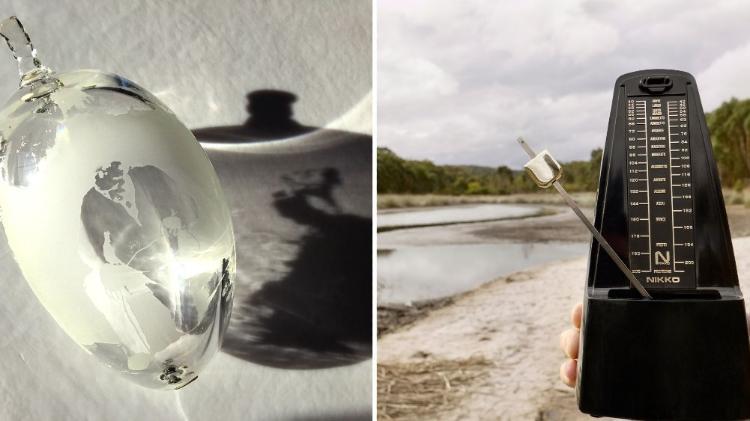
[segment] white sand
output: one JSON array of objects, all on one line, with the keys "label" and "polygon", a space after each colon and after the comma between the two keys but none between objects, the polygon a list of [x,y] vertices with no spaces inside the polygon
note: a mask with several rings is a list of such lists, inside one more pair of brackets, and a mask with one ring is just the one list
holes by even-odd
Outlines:
[{"label": "white sand", "polygon": [[[435,311],[414,325],[381,338],[378,343],[378,361],[382,363],[417,361],[426,353],[426,358],[443,359],[466,358],[473,355],[482,355],[496,362],[485,381],[471,386],[469,395],[458,409],[439,415],[439,419],[454,420],[480,419],[551,420],[592,419],[577,410],[574,391],[560,383],[558,372],[564,357],[558,346],[558,334],[568,326],[570,309],[582,299],[587,259],[579,258],[518,273],[488,283],[457,298],[454,304]],[[750,290],[750,236],[733,240],[742,290],[747,294]]]}]

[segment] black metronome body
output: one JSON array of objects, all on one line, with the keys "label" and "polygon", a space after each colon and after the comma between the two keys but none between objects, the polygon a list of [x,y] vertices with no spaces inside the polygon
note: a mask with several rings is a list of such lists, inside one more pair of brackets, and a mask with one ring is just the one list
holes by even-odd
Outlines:
[{"label": "black metronome body", "polygon": [[639,419],[750,419],[750,352],[744,302],[739,285],[719,177],[695,80],[689,73],[671,70],[646,70],[622,75],[616,83],[601,168],[594,224],[654,299],[642,298],[598,243],[592,242],[584,304],[577,390],[579,410],[592,415]]}]

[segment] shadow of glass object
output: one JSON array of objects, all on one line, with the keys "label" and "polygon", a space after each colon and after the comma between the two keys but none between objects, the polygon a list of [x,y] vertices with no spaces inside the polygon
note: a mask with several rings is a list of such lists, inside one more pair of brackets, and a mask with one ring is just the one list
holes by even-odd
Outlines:
[{"label": "shadow of glass object", "polygon": [[[251,308],[271,308],[273,312],[262,311],[247,327],[253,330],[263,345],[273,344],[264,355],[255,348],[255,356],[266,359],[266,363],[272,364],[280,357],[285,361],[284,350],[290,350],[294,359],[299,358],[299,350],[305,350],[311,354],[317,364],[328,361],[323,365],[354,362],[370,355],[371,325],[371,219],[341,212],[332,196],[332,190],[341,182],[337,169],[327,167],[318,173],[308,172],[284,177],[290,190],[275,193],[274,206],[280,215],[310,228],[307,234],[297,240],[298,252],[293,261],[289,262],[290,273],[278,281],[266,283],[260,290],[251,296],[248,302]],[[236,354],[237,348],[231,337],[225,343],[230,353]],[[298,361],[295,365],[308,366],[306,362]],[[318,206],[311,205],[318,198]]]},{"label": "shadow of glass object", "polygon": [[194,135],[202,142],[239,142],[243,143],[282,139],[300,135],[314,131],[317,128],[302,125],[293,118],[292,106],[297,99],[295,94],[279,90],[266,89],[251,92],[246,96],[248,104],[246,109],[249,115],[248,119],[241,125],[212,127],[193,130]]},{"label": "shadow of glass object", "polygon": [[[232,211],[237,245],[238,270],[232,319],[224,339],[222,351],[247,361],[280,368],[309,369],[349,365],[372,357],[372,220],[371,216],[372,166],[372,139],[368,135],[303,126],[294,120],[291,110],[294,94],[265,90],[250,93],[248,110],[253,113],[243,125],[193,130],[197,138],[204,146],[217,171]],[[258,153],[251,144],[247,149],[234,146],[295,137],[296,147],[290,147],[283,142],[275,143]],[[300,142],[313,147],[299,148]],[[269,109],[261,111],[269,100]],[[233,144],[227,147],[213,143]]]}]

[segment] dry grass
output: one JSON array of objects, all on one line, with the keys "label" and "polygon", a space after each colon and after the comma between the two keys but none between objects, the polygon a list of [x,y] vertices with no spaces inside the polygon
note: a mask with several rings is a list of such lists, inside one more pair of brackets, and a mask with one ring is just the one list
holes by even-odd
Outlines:
[{"label": "dry grass", "polygon": [[437,414],[456,408],[467,393],[468,387],[478,380],[487,376],[487,368],[492,366],[492,362],[484,357],[473,357],[462,360],[427,360],[422,362],[408,363],[378,364],[377,381],[377,419],[382,420],[434,419]]},{"label": "dry grass", "polygon": [[[546,191],[545,192],[516,194],[497,196],[486,195],[458,196],[426,194],[422,195],[408,194],[380,194],[377,199],[378,209],[391,209],[417,207],[428,207],[470,204],[493,203],[528,204],[564,204],[561,198],[556,192]],[[581,206],[588,207],[595,206],[595,192],[580,192],[571,194]]]},{"label": "dry grass", "polygon": [[432,311],[451,305],[454,301],[454,297],[441,298],[417,301],[410,304],[400,304],[378,305],[377,310],[377,325],[378,337],[396,331],[412,324],[424,318]]}]

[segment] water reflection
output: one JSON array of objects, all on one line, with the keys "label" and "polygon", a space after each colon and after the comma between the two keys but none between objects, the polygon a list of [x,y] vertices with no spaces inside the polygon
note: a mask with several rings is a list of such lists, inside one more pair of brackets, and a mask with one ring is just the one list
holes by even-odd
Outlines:
[{"label": "water reflection", "polygon": [[506,243],[400,247],[378,252],[378,304],[405,303],[448,296],[472,289],[492,279],[548,262],[585,255],[588,243],[551,243]]},{"label": "water reflection", "polygon": [[474,205],[451,206],[399,211],[379,212],[377,224],[379,230],[390,229],[397,227],[430,226],[428,225],[448,224],[494,220],[521,217],[534,215],[540,211],[539,206],[502,204],[480,204]]}]

